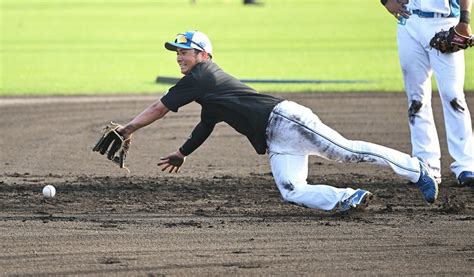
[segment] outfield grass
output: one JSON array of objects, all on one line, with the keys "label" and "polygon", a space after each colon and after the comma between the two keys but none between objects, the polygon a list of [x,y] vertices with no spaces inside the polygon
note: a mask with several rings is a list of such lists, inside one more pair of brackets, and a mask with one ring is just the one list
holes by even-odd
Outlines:
[{"label": "outfield grass", "polygon": [[[396,22],[376,0],[294,0],[261,0],[266,4],[262,7],[244,6],[240,0],[204,1],[198,0],[198,5],[191,5],[189,0],[163,1],[141,0],[1,0],[1,95],[85,94],[122,93],[160,93],[166,91],[168,86],[153,83],[157,75],[180,77],[174,54],[162,48],[164,41],[172,40],[176,33],[196,28],[208,34],[213,42],[215,61],[228,72],[239,78],[292,79],[358,79],[374,81],[368,84],[265,85],[257,84],[251,86],[261,91],[403,91],[402,76],[399,68],[396,44]],[[466,90],[474,90],[474,48],[466,54]]]}]

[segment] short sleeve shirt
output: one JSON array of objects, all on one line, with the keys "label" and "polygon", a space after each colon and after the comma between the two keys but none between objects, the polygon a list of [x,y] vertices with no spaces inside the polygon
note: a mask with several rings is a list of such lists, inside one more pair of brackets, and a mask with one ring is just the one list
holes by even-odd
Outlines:
[{"label": "short sleeve shirt", "polygon": [[267,146],[265,134],[269,116],[274,107],[285,99],[259,93],[232,76],[226,73],[216,64],[211,61],[207,61],[198,64],[162,97],[161,101],[166,107],[172,111],[177,112],[179,108],[189,103],[194,101],[200,104],[202,108],[201,115],[201,124],[211,127],[220,122],[226,122],[238,132],[246,136],[258,154],[265,154]]}]

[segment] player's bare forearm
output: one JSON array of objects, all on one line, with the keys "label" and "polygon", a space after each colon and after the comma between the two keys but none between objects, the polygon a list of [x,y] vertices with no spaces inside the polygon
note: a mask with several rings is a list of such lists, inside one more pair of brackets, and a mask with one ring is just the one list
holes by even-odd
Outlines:
[{"label": "player's bare forearm", "polygon": [[461,0],[460,5],[461,10],[460,21],[455,28],[456,31],[461,35],[469,37],[472,33],[470,22],[472,7],[472,0]]},{"label": "player's bare forearm", "polygon": [[129,136],[137,130],[146,126],[161,118],[169,112],[169,109],[159,100],[157,100],[148,107],[127,124],[118,130],[125,137]]},{"label": "player's bare forearm", "polygon": [[461,0],[460,5],[461,10],[465,10],[471,12],[472,8],[472,5],[473,1],[471,0]]}]

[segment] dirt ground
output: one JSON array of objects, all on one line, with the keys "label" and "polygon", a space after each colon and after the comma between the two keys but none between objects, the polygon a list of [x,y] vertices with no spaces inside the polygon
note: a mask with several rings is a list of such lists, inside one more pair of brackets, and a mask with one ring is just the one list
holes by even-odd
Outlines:
[{"label": "dirt ground", "polygon": [[[200,106],[192,104],[135,134],[128,160],[130,175],[91,150],[103,126],[111,120],[124,124],[160,95],[148,96],[26,98],[0,98],[0,119],[2,130],[0,143],[0,275],[44,276],[59,275],[138,275],[145,276],[188,275],[211,276],[236,275],[435,275],[466,276],[474,274],[474,188],[459,187],[449,169],[451,161],[447,149],[439,97],[434,97],[434,105],[442,149],[443,181],[438,202],[433,205],[425,205],[418,190],[386,169],[363,164],[340,164],[314,157],[310,158],[309,183],[368,189],[377,197],[366,212],[347,213],[325,212],[298,207],[283,202],[273,182],[266,155],[257,155],[246,139],[224,124],[219,124],[204,145],[189,157],[180,174],[171,174],[160,171],[156,164],[161,156],[173,151],[185,140],[199,119]],[[282,96],[312,108],[324,122],[350,139],[370,141],[410,153],[405,95],[393,93],[339,93],[335,94],[318,93],[314,94],[288,94]],[[57,196],[49,201],[43,198],[41,191],[46,184],[55,185]],[[474,93],[467,93],[468,105],[474,110]]]}]

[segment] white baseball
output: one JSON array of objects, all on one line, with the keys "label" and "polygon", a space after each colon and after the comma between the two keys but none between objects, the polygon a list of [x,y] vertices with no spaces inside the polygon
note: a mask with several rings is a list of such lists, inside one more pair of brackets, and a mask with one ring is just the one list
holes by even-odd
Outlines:
[{"label": "white baseball", "polygon": [[56,190],[54,186],[50,185],[46,185],[43,189],[43,191],[42,191],[45,198],[51,198],[55,196],[56,192]]}]

